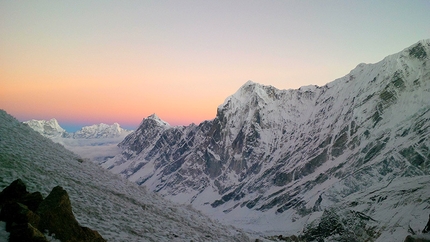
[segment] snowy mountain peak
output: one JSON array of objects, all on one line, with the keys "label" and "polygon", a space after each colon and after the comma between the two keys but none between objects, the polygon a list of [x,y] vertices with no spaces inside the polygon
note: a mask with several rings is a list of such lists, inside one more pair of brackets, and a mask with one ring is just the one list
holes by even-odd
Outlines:
[{"label": "snowy mountain peak", "polygon": [[249,86],[257,84],[258,86],[258,83],[251,81],[253,80],[248,80],[244,85],[243,83],[242,87],[247,86]]},{"label": "snowy mountain peak", "polygon": [[58,121],[54,118],[53,118],[49,120],[38,120],[32,119],[34,120],[25,121],[24,123],[30,126],[30,127],[38,132],[43,135],[49,137],[60,137],[67,133],[66,132],[58,123]]},{"label": "snowy mountain peak", "polygon": [[274,94],[275,88],[271,86],[267,86],[257,83],[251,81],[247,81],[243,86],[241,86],[237,92],[227,98],[226,99],[223,104],[218,107],[218,110],[233,109],[236,107],[240,107],[250,105],[255,106],[264,105],[270,102],[275,98],[276,98]]},{"label": "snowy mountain peak", "polygon": [[100,123],[101,124],[96,124],[89,126],[85,126],[83,127],[78,131],[70,135],[74,138],[84,139],[101,138],[111,138],[118,137],[124,134],[124,133],[128,133],[131,132],[120,127],[119,123],[115,123],[111,125]]},{"label": "snowy mountain peak", "polygon": [[152,114],[146,118],[144,120],[146,119],[155,121],[159,124],[163,126],[171,126],[168,123],[161,119],[154,113]]},{"label": "snowy mountain peak", "polygon": [[267,86],[251,81],[247,81],[245,84],[240,87],[238,91],[234,94],[233,95],[234,97],[239,98],[242,96],[253,94],[262,96],[267,95],[267,90],[271,88],[271,86]]},{"label": "snowy mountain peak", "polygon": [[[322,87],[312,85],[296,89],[282,90],[248,81],[218,108],[216,117],[197,126],[190,126],[179,129],[170,129],[153,122],[147,122],[121,143],[122,153],[102,165],[175,201],[190,203],[207,213],[235,224],[239,223],[259,229],[260,225],[271,231],[288,227],[296,231],[302,231],[309,219],[320,216],[325,208],[335,208],[340,202],[347,205],[346,211],[365,213],[367,217],[381,215],[370,209],[368,203],[359,197],[353,202],[348,197],[361,192],[374,191],[374,186],[383,185],[388,186],[393,179],[401,177],[428,176],[430,172],[430,85],[429,40],[424,40],[375,64],[360,64],[348,74]],[[384,217],[384,224],[395,225],[398,221]],[[404,234],[407,229],[406,221],[397,229]],[[386,210],[396,213],[402,208],[393,207]],[[348,204],[360,204],[355,208]],[[269,225],[264,221],[273,221]]]},{"label": "snowy mountain peak", "polygon": [[241,86],[237,92],[237,93],[239,92],[243,93],[246,92],[251,92],[258,88],[261,88],[263,85],[259,83],[255,82],[251,80],[249,80]]},{"label": "snowy mountain peak", "polygon": [[144,118],[138,128],[127,136],[125,138],[122,142],[117,145],[120,147],[128,147],[127,151],[129,154],[129,156],[136,155],[144,151],[152,148],[151,140],[161,135],[163,131],[171,128],[171,126],[166,122],[162,120],[154,113],[146,118]]},{"label": "snowy mountain peak", "polygon": [[32,129],[49,138],[56,139],[54,140],[59,141],[58,137],[59,138],[89,139],[112,138],[124,136],[132,131],[122,129],[118,123],[110,125],[102,123],[82,127],[80,130],[73,133],[69,133],[59,125],[58,121],[54,118],[50,120],[32,120],[23,122],[31,127]]},{"label": "snowy mountain peak", "polygon": [[47,122],[51,124],[51,125],[55,125],[55,126],[59,127],[58,121],[54,118],[51,119]]}]

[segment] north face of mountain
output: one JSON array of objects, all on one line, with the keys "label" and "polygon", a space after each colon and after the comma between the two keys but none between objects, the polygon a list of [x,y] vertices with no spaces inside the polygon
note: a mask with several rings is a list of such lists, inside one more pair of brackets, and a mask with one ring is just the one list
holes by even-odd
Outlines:
[{"label": "north face of mountain", "polygon": [[[144,119],[140,127],[120,144],[123,152],[102,165],[175,201],[191,204],[207,213],[248,229],[283,231],[287,227],[292,231],[301,231],[310,218],[339,203],[349,204],[348,197],[382,184],[388,185],[395,179],[429,176],[430,154],[429,126],[430,112],[430,40],[424,40],[375,64],[360,64],[347,75],[323,86],[308,86],[293,90],[279,90],[273,87],[248,82],[218,107],[216,118],[197,125],[172,127],[150,117]],[[403,210],[401,206],[386,208],[387,213]],[[395,221],[387,218],[386,227],[394,225]],[[409,206],[418,206],[422,202],[413,203]],[[368,210],[367,217],[376,212]]]}]

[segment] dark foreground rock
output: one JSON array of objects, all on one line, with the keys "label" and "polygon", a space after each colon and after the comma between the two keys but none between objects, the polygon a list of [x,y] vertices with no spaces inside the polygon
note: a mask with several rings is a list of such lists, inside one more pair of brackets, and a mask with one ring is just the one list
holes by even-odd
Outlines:
[{"label": "dark foreground rock", "polygon": [[430,236],[425,236],[421,234],[422,235],[409,235],[405,238],[404,242],[430,242]]},{"label": "dark foreground rock", "polygon": [[56,238],[64,242],[67,241],[105,241],[99,234],[99,233],[88,228],[82,227],[79,225],[73,214],[70,200],[66,191],[61,186],[55,186],[46,199],[41,203],[37,212],[41,218],[38,228],[41,231],[47,230],[50,234],[54,233]]},{"label": "dark foreground rock", "polygon": [[103,242],[105,241],[98,232],[85,227],[80,226],[73,214],[70,200],[66,191],[60,186],[55,187],[45,200],[39,192],[31,193],[28,192],[24,183],[19,179],[13,182],[0,193],[0,220],[6,222],[6,230],[10,233],[9,242],[19,241],[38,242],[46,242],[47,240],[42,232],[47,231],[51,236],[53,233],[55,238],[63,242],[76,242],[80,241]]},{"label": "dark foreground rock", "polygon": [[32,211],[26,206],[20,203],[14,202],[13,203],[9,203],[5,205],[2,209],[0,213],[0,220],[5,221],[6,223],[6,230],[10,232],[11,231],[12,231],[14,226],[16,225],[20,225],[30,223],[32,226],[37,227],[39,223],[41,217]]},{"label": "dark foreground rock", "polygon": [[14,224],[9,237],[9,242],[21,242],[25,241],[32,242],[49,242],[46,238],[38,229],[34,227],[29,223],[25,223],[21,224]]},{"label": "dark foreground rock", "polygon": [[27,206],[31,211],[36,211],[40,203],[42,202],[43,198],[40,192],[29,193],[25,185],[21,179],[18,179],[14,181],[0,193],[0,208],[6,205],[11,203],[18,202],[22,204]]}]

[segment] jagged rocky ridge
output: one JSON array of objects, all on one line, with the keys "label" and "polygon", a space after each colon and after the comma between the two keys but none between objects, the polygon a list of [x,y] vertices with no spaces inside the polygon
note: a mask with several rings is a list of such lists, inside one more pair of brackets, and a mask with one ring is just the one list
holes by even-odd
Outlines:
[{"label": "jagged rocky ridge", "polygon": [[[25,181],[29,191],[39,191],[43,197],[47,197],[53,187],[60,186],[66,190],[70,198],[74,216],[81,226],[88,227],[99,232],[102,237],[109,241],[205,241],[209,240],[218,241],[250,241],[247,235],[232,227],[222,225],[203,215],[190,207],[185,207],[168,201],[153,193],[103,169],[93,163],[81,159],[75,154],[65,149],[62,145],[55,143],[31,129],[28,125],[21,123],[1,109],[0,112],[0,190],[4,189],[13,181],[19,178]],[[4,234],[0,226],[0,240]]]},{"label": "jagged rocky ridge", "polygon": [[[345,200],[349,196],[403,177],[429,176],[430,155],[429,127],[430,111],[430,40],[423,40],[397,54],[392,55],[375,64],[360,64],[347,75],[323,86],[308,86],[293,90],[279,90],[271,86],[248,82],[218,107],[216,117],[197,125],[171,127],[154,115],[143,120],[139,128],[118,145],[123,149],[121,154],[101,165],[155,191],[175,201],[189,203],[211,215],[224,214],[218,217],[248,228],[266,231],[277,230],[287,227],[293,231],[300,231],[311,215]],[[261,216],[269,216],[271,222],[260,221]],[[297,227],[291,225],[297,222]]]}]

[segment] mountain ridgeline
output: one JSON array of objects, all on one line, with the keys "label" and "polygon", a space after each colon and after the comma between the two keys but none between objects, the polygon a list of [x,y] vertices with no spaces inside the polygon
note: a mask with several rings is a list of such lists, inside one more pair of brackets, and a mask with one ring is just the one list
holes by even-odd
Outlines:
[{"label": "mountain ridgeline", "polygon": [[57,120],[54,118],[50,120],[31,120],[23,122],[28,125],[33,129],[46,137],[51,138],[60,138],[83,139],[89,139],[112,138],[122,136],[131,132],[131,131],[121,128],[119,124],[117,123],[110,125],[102,123],[83,127],[79,130],[75,132],[69,133],[59,125]]},{"label": "mountain ridgeline", "polygon": [[249,81],[218,107],[216,117],[212,120],[186,126],[171,126],[154,115],[144,119],[138,129],[126,137],[119,145],[123,153],[101,164],[105,167],[178,202],[189,203],[211,215],[222,211],[225,217],[247,217],[241,211],[247,214],[271,214],[275,217],[287,213],[288,220],[292,223],[312,214],[339,203],[349,196],[381,184],[389,184],[397,178],[430,175],[430,136],[429,132],[430,118],[430,40],[424,40],[375,64],[360,64],[347,75],[323,86],[308,86],[293,90],[281,90]]}]

